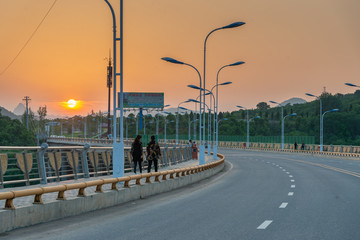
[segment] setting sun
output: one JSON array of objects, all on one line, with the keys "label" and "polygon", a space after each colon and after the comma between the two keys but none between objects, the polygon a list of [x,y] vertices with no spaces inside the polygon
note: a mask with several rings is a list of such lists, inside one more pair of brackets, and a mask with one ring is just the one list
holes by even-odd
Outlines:
[{"label": "setting sun", "polygon": [[73,108],[76,107],[77,103],[78,102],[73,99],[71,99],[67,101],[67,105],[69,108]]}]

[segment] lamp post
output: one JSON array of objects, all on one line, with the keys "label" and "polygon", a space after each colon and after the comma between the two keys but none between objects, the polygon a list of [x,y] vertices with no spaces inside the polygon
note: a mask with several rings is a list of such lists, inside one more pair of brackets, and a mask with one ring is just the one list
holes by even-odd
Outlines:
[{"label": "lamp post", "polygon": [[323,142],[323,126],[322,109],[322,101],[320,96],[316,96],[312,94],[308,93],[305,94],[305,95],[313,97],[319,100],[320,104],[320,114],[319,112],[320,118],[320,152],[324,151],[323,150],[323,147],[321,143]]},{"label": "lamp post", "polygon": [[281,107],[281,127],[282,125],[281,130],[281,148],[283,151],[284,147],[284,128],[283,130],[284,124],[284,119],[283,106],[281,104],[274,101],[269,101],[270,103],[277,104]]},{"label": "lamp post", "polygon": [[292,114],[287,115],[283,118],[282,125],[282,138],[281,136],[282,142],[282,146],[284,146],[284,123],[286,118],[291,116],[295,116],[298,114],[294,113]]},{"label": "lamp post", "polygon": [[[120,0],[120,38],[117,37],[116,28],[116,18],[115,13],[112,6],[108,0],[104,0],[110,9],[112,15],[113,25],[113,72],[114,70],[113,79],[113,155],[113,177],[120,177],[124,176],[124,141],[123,134],[124,136],[123,121],[123,78],[124,74],[123,69],[123,44],[124,40],[123,33],[123,0]],[[116,120],[117,114],[117,110],[120,110],[120,142],[117,141]],[[117,103],[116,99],[117,93],[117,82],[116,80],[117,76],[120,76],[120,92],[119,96],[120,108],[121,109],[117,108]],[[117,72],[117,54],[116,56],[117,48],[117,41],[120,41],[120,70],[121,71]]]},{"label": "lamp post", "polygon": [[191,102],[188,100],[186,101],[184,101],[178,104],[176,115],[176,145],[178,145],[178,129],[179,119],[178,121],[179,115],[179,109],[185,110],[189,110],[187,109],[179,106],[182,105],[180,104]]},{"label": "lamp post", "polygon": [[[199,151],[199,165],[204,165],[205,163],[205,148],[201,140],[201,134],[203,130],[201,114],[201,110],[200,109],[199,125],[200,123],[199,136],[199,140],[200,144]],[[172,63],[176,64],[180,64],[188,66],[194,69],[197,73],[199,77],[200,82],[200,86],[202,85],[201,76],[198,70],[193,66],[189,64],[182,62],[179,61],[172,58],[166,57],[165,57],[161,59],[163,60]],[[202,104],[201,96],[200,98],[200,107]],[[200,96],[202,93],[200,89],[200,91]]]},{"label": "lamp post", "polygon": [[[224,29],[229,29],[239,27],[245,24],[245,22],[234,22],[234,23],[227,25],[223,27],[217,28],[211,31],[206,37],[204,43],[204,60],[203,83],[203,88],[206,89],[206,47],[207,41],[210,35],[216,31]],[[214,147],[213,152],[214,159],[216,159],[217,155],[217,138],[216,140],[216,147]],[[203,106],[202,108],[201,103],[200,106],[200,116],[201,114],[201,110],[203,109],[204,115],[205,117],[205,106]],[[218,129],[218,122],[216,118],[216,132]],[[203,93],[203,102],[205,102],[205,96]],[[201,96],[203,92],[204,94],[204,90],[202,90],[201,92],[200,90],[200,94]],[[202,145],[200,145],[199,151],[204,146]],[[200,87],[202,87],[202,86],[200,83]],[[217,115],[217,110],[216,113]],[[201,159],[201,154],[200,157]]]},{"label": "lamp post", "polygon": [[[326,113],[335,112],[339,111],[339,109],[333,109],[325,112],[321,115],[322,121],[323,123],[324,116]],[[323,135],[322,135],[320,139],[321,139],[320,144],[320,149],[322,153],[323,150]],[[322,124],[321,134],[323,134],[323,125]]]}]

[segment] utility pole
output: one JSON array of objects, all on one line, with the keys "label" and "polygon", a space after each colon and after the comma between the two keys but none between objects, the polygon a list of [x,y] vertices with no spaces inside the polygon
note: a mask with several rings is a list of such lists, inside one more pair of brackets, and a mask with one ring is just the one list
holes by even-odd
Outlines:
[{"label": "utility pole", "polygon": [[108,107],[107,124],[107,135],[109,136],[111,132],[110,125],[111,124],[110,117],[110,100],[112,84],[112,75],[113,71],[112,66],[111,51],[109,54],[109,61],[107,69],[107,79],[108,97]]},{"label": "utility pole", "polygon": [[24,101],[26,102],[26,126],[28,130],[29,128],[29,109],[28,105],[30,101],[31,100],[29,96],[25,96],[23,100]]}]

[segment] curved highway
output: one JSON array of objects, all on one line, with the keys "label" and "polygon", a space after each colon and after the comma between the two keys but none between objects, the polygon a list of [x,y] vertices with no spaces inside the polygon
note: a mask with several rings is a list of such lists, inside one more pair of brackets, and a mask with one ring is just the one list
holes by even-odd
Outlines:
[{"label": "curved highway", "polygon": [[17,230],[1,235],[0,239],[116,239],[218,239],[258,239],[291,240],[320,239],[352,240],[360,238],[360,161],[296,154],[289,154],[222,149],[218,152],[225,154],[227,162],[226,169],[220,174],[209,179],[179,190],[95,212]]}]

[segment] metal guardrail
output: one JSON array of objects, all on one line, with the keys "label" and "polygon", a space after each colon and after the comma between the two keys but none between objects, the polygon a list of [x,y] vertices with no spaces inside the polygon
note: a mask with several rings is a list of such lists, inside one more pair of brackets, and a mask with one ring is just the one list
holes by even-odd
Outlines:
[{"label": "metal guardrail", "polygon": [[[83,178],[88,178],[93,176],[112,175],[112,147],[90,147],[87,143],[83,146],[60,146],[52,147],[44,144],[40,147],[0,147],[0,188],[38,184],[40,183],[45,184],[49,182]],[[159,161],[159,167],[177,164],[191,159],[191,147],[187,146],[174,147],[172,146],[161,147],[162,155]],[[128,172],[132,170],[132,158],[130,152],[130,147],[125,147],[125,171]],[[144,160],[143,168],[147,169],[147,161],[145,155],[145,147],[144,150]]]},{"label": "metal guardrail", "polygon": [[360,153],[356,153],[336,152],[323,152],[307,150],[303,150],[285,149],[284,150],[277,148],[270,148],[254,147],[250,147],[248,148],[240,146],[227,145],[223,145],[219,147],[230,148],[237,148],[247,150],[257,150],[261,151],[278,152],[298,153],[303,153],[307,154],[320,155],[335,156],[344,157],[359,158],[360,160]]},{"label": "metal guardrail", "polygon": [[[360,153],[360,146],[356,146],[334,145],[324,145],[323,148],[323,152],[347,153]],[[275,149],[280,150],[281,150],[281,144],[275,143],[249,143],[249,148]],[[246,148],[246,142],[236,142],[220,141],[218,145],[220,147],[227,147]],[[320,146],[315,144],[306,144],[304,150],[314,152],[319,152],[320,150]],[[284,144],[284,150],[294,150],[294,144]],[[297,147],[300,151],[301,145],[301,143],[298,143]]]},{"label": "metal guardrail", "polygon": [[65,193],[67,190],[71,190],[78,189],[78,197],[85,197],[85,190],[87,187],[96,186],[95,192],[103,192],[101,187],[105,184],[111,184],[111,190],[118,190],[117,183],[124,182],[123,187],[126,188],[130,187],[130,181],[135,180],[135,185],[141,185],[140,180],[145,178],[145,183],[151,183],[151,177],[153,177],[155,182],[160,182],[159,177],[162,177],[161,180],[166,181],[168,175],[170,179],[179,178],[186,175],[195,174],[209,169],[214,168],[224,163],[225,159],[225,156],[218,154],[216,155],[222,159],[206,164],[193,167],[183,168],[166,171],[155,172],[116,178],[99,179],[99,180],[81,182],[81,183],[68,184],[53,186],[36,188],[21,190],[5,192],[0,193],[0,200],[5,200],[5,205],[4,209],[15,209],[13,202],[14,199],[17,198],[29,196],[34,196],[34,200],[33,204],[43,204],[42,195],[44,194],[57,192],[57,200],[66,200]]}]

